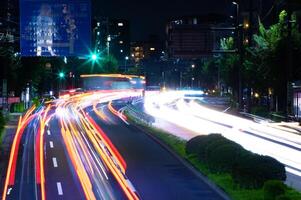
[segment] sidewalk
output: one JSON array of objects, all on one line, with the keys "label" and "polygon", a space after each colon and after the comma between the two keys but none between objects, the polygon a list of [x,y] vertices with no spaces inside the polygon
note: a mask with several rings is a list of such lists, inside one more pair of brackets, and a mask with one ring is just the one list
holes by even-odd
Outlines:
[{"label": "sidewalk", "polygon": [[[0,185],[3,185],[5,180],[6,170],[7,164],[9,157],[11,145],[17,128],[19,117],[23,114],[21,113],[11,113],[9,116],[9,120],[5,126],[2,135],[3,133],[3,139],[0,151]],[[0,196],[2,196],[2,187],[0,190]]]}]

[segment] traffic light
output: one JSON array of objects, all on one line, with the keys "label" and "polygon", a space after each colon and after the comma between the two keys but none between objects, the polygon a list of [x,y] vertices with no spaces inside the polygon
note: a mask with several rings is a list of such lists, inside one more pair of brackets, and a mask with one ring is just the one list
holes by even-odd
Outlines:
[{"label": "traffic light", "polygon": [[92,53],[91,56],[92,61],[97,61],[99,59],[99,55],[96,53]]},{"label": "traffic light", "polygon": [[62,72],[59,73],[59,78],[62,78],[60,79],[64,78],[65,74]]},{"label": "traffic light", "polygon": [[95,60],[93,61],[97,60],[97,55],[96,54],[92,54],[92,60]]}]

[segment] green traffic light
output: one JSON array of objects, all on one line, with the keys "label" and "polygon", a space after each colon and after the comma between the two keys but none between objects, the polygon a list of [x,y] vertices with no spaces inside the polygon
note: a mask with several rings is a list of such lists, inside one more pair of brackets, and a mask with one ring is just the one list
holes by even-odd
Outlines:
[{"label": "green traffic light", "polygon": [[62,72],[60,72],[59,75],[60,78],[64,78],[64,73]]},{"label": "green traffic light", "polygon": [[93,53],[95,54],[91,54],[93,55],[91,56],[93,61],[96,61],[98,58],[97,54]]}]

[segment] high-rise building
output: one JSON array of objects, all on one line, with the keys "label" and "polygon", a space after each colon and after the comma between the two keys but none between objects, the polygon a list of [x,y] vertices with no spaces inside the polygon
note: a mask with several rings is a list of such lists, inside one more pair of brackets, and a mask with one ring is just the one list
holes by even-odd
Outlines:
[{"label": "high-rise building", "polygon": [[99,17],[94,20],[93,38],[95,51],[102,54],[109,54],[114,56],[118,60],[121,66],[123,64],[125,59],[130,57],[130,28],[129,21],[124,19],[112,19],[105,17]]},{"label": "high-rise building", "polygon": [[218,49],[219,43],[221,38],[230,36],[234,30],[223,28],[228,25],[224,22],[226,18],[225,16],[213,15],[215,16],[204,16],[182,17],[175,19],[171,20],[167,25],[166,29],[167,37],[167,51],[169,58],[182,59],[197,59],[201,57],[212,53],[212,51]]},{"label": "high-rise building", "polygon": [[142,60],[158,60],[162,58],[163,55],[164,57],[165,52],[163,47],[164,45],[164,43],[160,40],[158,36],[154,35],[151,35],[147,41],[133,42],[131,44],[131,59],[137,64]]},{"label": "high-rise building", "polygon": [[18,0],[3,0],[2,2],[1,0],[0,13],[0,42],[1,44],[6,43],[10,44],[10,46],[14,46],[15,48],[18,46],[17,41],[18,43],[19,33],[19,15]]}]

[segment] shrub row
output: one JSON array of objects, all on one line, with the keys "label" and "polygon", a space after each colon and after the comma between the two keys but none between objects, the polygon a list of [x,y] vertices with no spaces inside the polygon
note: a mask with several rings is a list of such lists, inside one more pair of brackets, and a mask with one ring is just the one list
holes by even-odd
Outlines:
[{"label": "shrub row", "polygon": [[25,111],[24,103],[22,102],[18,103],[13,103],[10,107],[10,112],[19,112],[20,113]]},{"label": "shrub row", "polygon": [[198,157],[199,161],[206,165],[210,170],[211,172],[218,173],[222,173],[227,172],[231,174],[235,182],[242,187],[247,188],[261,188],[267,180],[277,180],[284,181],[286,178],[285,167],[283,164],[271,157],[259,155],[246,150],[240,145],[232,141],[227,139],[219,134],[212,134],[208,135],[197,136],[186,143],[186,153],[195,155]]}]

